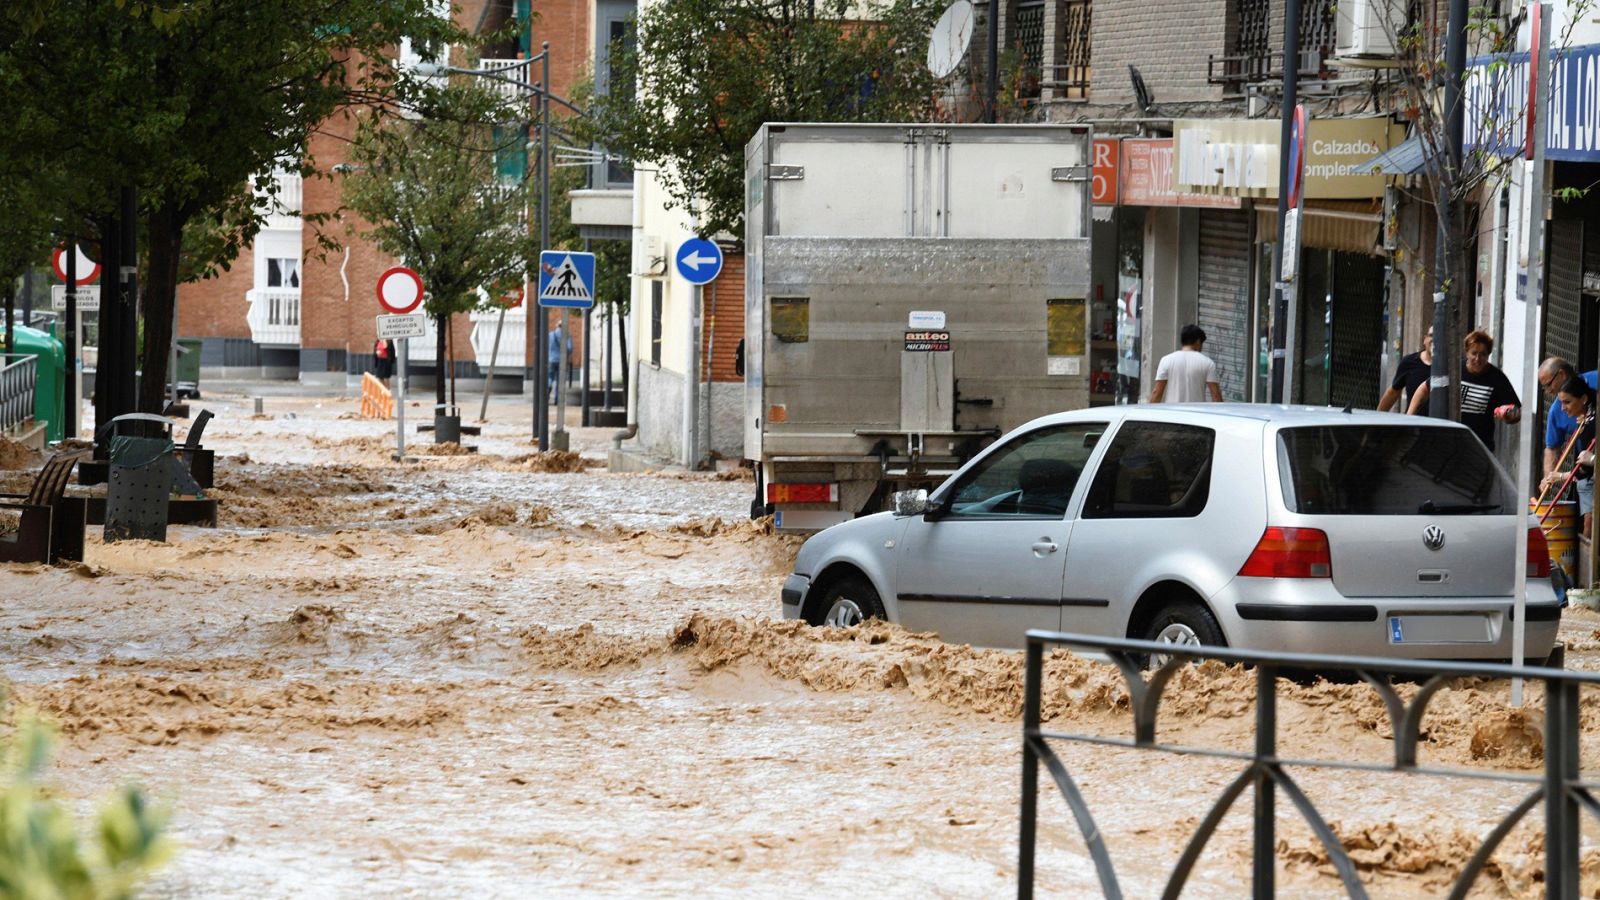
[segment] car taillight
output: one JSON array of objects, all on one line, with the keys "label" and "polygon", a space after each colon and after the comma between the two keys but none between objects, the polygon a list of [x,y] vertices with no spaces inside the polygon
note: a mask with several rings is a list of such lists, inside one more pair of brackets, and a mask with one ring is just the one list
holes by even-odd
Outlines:
[{"label": "car taillight", "polygon": [[838,483],[768,483],[767,488],[767,502],[775,504],[784,503],[826,503],[838,501]]},{"label": "car taillight", "polygon": [[1527,577],[1532,578],[1545,578],[1551,576],[1551,564],[1546,537],[1541,527],[1529,527],[1526,555]]},{"label": "car taillight", "polygon": [[1239,576],[1290,578],[1331,578],[1331,559],[1327,535],[1319,529],[1282,527],[1267,527],[1250,556],[1239,571]]}]

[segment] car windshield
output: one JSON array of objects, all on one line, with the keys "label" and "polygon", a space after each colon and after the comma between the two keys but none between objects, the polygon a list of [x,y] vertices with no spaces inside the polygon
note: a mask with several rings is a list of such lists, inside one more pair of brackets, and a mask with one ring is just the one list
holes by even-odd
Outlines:
[{"label": "car windshield", "polygon": [[1285,504],[1292,511],[1305,514],[1340,515],[1506,514],[1515,512],[1512,485],[1480,441],[1467,429],[1431,426],[1351,425],[1287,428],[1278,432],[1280,473]]}]

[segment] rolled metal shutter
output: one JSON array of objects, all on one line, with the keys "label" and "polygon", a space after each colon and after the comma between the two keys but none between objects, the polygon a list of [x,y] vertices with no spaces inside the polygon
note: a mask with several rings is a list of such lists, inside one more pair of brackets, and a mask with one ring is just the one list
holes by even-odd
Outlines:
[{"label": "rolled metal shutter", "polygon": [[1560,356],[1576,363],[1579,358],[1583,228],[1581,220],[1558,220],[1550,221],[1547,302],[1545,316],[1545,356]]},{"label": "rolled metal shutter", "polygon": [[1250,359],[1254,359],[1252,330],[1249,325],[1250,255],[1249,212],[1241,210],[1201,210],[1199,221],[1199,260],[1197,320],[1207,335],[1205,353],[1217,363],[1220,386],[1225,401],[1245,401]]}]

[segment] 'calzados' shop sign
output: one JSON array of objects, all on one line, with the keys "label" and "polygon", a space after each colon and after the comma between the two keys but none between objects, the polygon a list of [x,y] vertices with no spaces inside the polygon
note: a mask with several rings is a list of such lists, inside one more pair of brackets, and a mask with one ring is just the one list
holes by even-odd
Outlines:
[{"label": "'calzados' shop sign", "polygon": [[[1276,197],[1278,182],[1280,122],[1264,120],[1175,120],[1176,185],[1179,192],[1233,196]],[[1354,118],[1312,119],[1306,162],[1306,197],[1311,198],[1369,198],[1382,196],[1386,176],[1371,174],[1370,160],[1402,141],[1405,128],[1386,117]]]}]

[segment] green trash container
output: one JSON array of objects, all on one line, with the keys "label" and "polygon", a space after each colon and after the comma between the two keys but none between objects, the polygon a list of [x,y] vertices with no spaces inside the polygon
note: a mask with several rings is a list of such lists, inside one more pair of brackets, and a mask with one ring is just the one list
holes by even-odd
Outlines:
[{"label": "green trash container", "polygon": [[195,338],[180,338],[176,340],[178,351],[175,376],[177,381],[178,395],[194,398],[200,398],[199,386],[202,340]]},{"label": "green trash container", "polygon": [[[38,356],[35,395],[35,417],[46,423],[47,440],[58,441],[64,437],[63,392],[66,362],[63,344],[45,331],[18,325],[15,328],[15,351],[8,347],[5,351]],[[4,343],[4,329],[0,326],[0,343]]]}]

